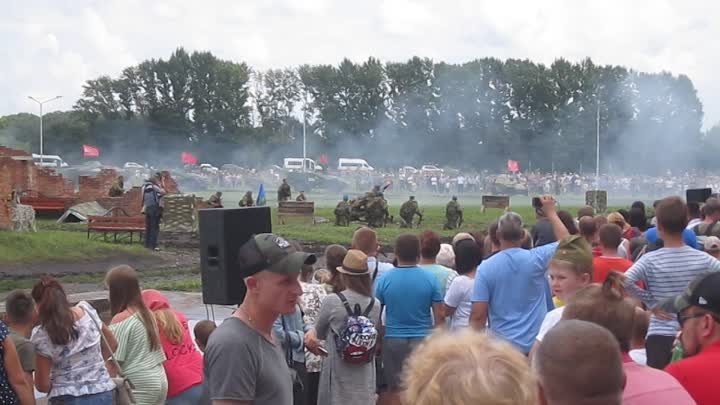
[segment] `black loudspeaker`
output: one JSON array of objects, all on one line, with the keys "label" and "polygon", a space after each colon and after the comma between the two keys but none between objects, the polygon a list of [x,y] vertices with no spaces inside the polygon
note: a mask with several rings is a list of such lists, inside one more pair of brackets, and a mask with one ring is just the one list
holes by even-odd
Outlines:
[{"label": "black loudspeaker", "polygon": [[270,207],[252,207],[248,208],[218,209],[205,209],[199,210],[199,229],[201,256],[201,273],[203,300],[204,304],[229,305],[239,305],[245,297],[246,289],[242,278],[237,271],[237,257],[239,247],[256,234],[272,232],[271,215]]},{"label": "black loudspeaker", "polygon": [[708,188],[704,188],[700,189],[690,189],[686,190],[686,202],[696,202],[702,204],[704,204],[708,198],[710,198],[712,194],[712,189]]}]

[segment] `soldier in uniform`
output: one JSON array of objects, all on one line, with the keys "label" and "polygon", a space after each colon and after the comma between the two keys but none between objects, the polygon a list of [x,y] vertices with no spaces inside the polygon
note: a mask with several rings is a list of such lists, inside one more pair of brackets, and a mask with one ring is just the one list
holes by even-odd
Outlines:
[{"label": "soldier in uniform", "polygon": [[305,195],[304,196],[304,191],[301,191],[297,197],[296,200],[298,202],[302,202],[307,201],[307,199]]},{"label": "soldier in uniform", "polygon": [[123,176],[118,176],[116,180],[113,183],[109,191],[109,196],[112,197],[119,197],[123,196],[124,192],[124,180]]},{"label": "soldier in uniform", "polygon": [[338,203],[334,211],[336,219],[335,226],[349,226],[350,222],[350,205],[348,202],[348,196],[344,194],[343,200]]},{"label": "soldier in uniform", "polygon": [[248,191],[239,202],[239,207],[250,207],[254,206],[254,200],[252,196],[252,192]]},{"label": "soldier in uniform", "polygon": [[455,229],[459,228],[462,224],[463,220],[463,211],[461,206],[457,201],[457,196],[453,196],[451,201],[447,204],[446,209],[446,224],[444,225],[444,229]]},{"label": "soldier in uniform", "polygon": [[420,221],[422,221],[422,215],[419,211],[418,204],[414,196],[410,196],[408,201],[403,204],[400,209],[400,216],[402,220],[401,227],[404,228],[412,228],[413,224],[414,216],[416,215],[420,217]]},{"label": "soldier in uniform", "polygon": [[222,192],[218,191],[209,198],[207,202],[209,208],[223,208],[222,201]]},{"label": "soldier in uniform", "polygon": [[287,184],[287,179],[283,179],[281,184],[278,190],[278,201],[287,201],[291,199],[291,189],[288,183]]},{"label": "soldier in uniform", "polygon": [[388,219],[389,215],[387,201],[385,200],[382,192],[380,192],[367,204],[367,211],[366,215],[368,226],[373,227],[383,227]]}]

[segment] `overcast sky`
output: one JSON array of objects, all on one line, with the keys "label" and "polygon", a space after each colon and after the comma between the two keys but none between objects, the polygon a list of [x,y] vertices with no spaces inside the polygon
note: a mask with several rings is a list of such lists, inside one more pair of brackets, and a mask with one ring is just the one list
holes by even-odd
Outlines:
[{"label": "overcast sky", "polygon": [[84,81],[106,73],[116,77],[123,68],[150,58],[167,58],[178,45],[191,50],[210,50],[219,57],[246,62],[254,68],[284,67],[307,63],[338,63],[344,56],[359,62],[371,55],[384,60],[402,61],[414,55],[452,62],[464,62],[478,57],[525,58],[549,64],[559,56],[576,61],[588,56],[600,64],[619,64],[642,71],[684,73],[691,77],[704,104],[706,128],[720,122],[720,84],[716,76],[720,70],[720,25],[715,21],[720,13],[720,2],[713,0],[608,0],[604,1],[538,0],[220,0],[5,0],[0,15],[0,115],[38,111],[27,95],[43,98],[62,95],[63,99],[47,105],[47,110],[70,109],[79,96]]}]

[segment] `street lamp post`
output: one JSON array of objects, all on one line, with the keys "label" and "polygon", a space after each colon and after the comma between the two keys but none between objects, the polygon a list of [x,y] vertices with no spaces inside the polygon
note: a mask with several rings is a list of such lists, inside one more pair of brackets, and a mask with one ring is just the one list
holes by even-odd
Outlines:
[{"label": "street lamp post", "polygon": [[40,115],[40,161],[41,167],[44,159],[43,140],[43,105],[49,102],[57,100],[63,96],[56,96],[47,100],[41,101],[31,96],[27,97],[35,102],[39,105]]}]

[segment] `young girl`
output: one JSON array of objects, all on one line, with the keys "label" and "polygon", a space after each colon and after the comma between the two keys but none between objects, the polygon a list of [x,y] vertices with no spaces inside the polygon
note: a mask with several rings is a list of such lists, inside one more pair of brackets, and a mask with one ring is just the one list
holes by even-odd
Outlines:
[{"label": "young girl", "polygon": [[134,386],[133,393],[138,405],[164,405],[166,398],[168,384],[163,364],[166,359],[162,348],[158,331],[154,317],[143,301],[136,271],[129,266],[123,265],[112,269],[106,274],[105,282],[109,290],[112,320],[110,328],[117,339],[118,345],[115,356],[124,374]]}]

